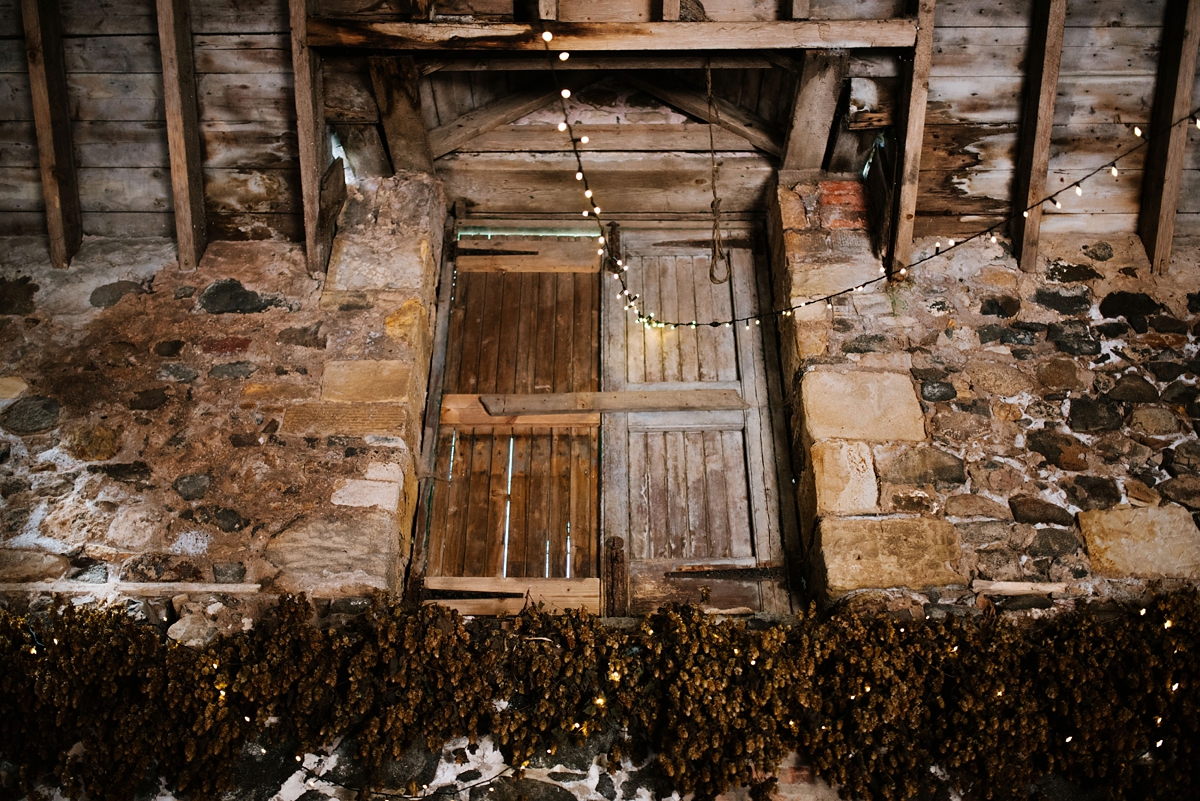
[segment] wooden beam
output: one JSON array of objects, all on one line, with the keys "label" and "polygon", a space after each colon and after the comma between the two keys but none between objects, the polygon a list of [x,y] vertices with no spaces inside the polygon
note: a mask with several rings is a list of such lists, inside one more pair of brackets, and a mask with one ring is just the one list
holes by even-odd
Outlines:
[{"label": "wooden beam", "polygon": [[743,410],[749,407],[736,389],[716,390],[676,390],[558,393],[514,395],[481,395],[481,402],[490,415],[570,413],[588,411],[599,412],[657,412],[711,410]]},{"label": "wooden beam", "polygon": [[423,121],[418,84],[419,74],[411,56],[397,57],[373,57],[369,59],[371,77],[391,162],[395,171],[433,172],[433,156],[428,135]]},{"label": "wooden beam", "polygon": [[462,238],[457,243],[456,269],[460,272],[537,272],[594,273],[600,271],[600,257],[597,252],[599,245],[594,237],[585,240],[554,238],[536,240],[492,239],[480,239]]},{"label": "wooden beam", "polygon": [[677,79],[662,73],[645,79],[637,75],[624,75],[623,80],[670,105],[707,122],[718,125],[741,136],[761,150],[775,156],[782,155],[781,137],[770,123],[743,109],[718,98],[714,98],[714,114],[704,94],[685,85]]},{"label": "wooden beam", "polygon": [[[582,152],[610,151],[708,152],[710,148],[710,129],[717,151],[753,151],[753,146],[743,138],[720,127],[702,123],[663,123],[650,125],[608,124],[576,124],[571,127],[576,137],[589,136],[589,142],[578,144]],[[560,131],[552,124],[509,124],[490,131],[473,140],[463,150],[471,152],[510,152],[517,151],[572,152],[570,132]]]},{"label": "wooden beam", "polygon": [[427,20],[431,19],[435,0],[411,0],[411,16],[413,20]]},{"label": "wooden beam", "polygon": [[433,129],[427,135],[434,159],[459,149],[475,138],[503,125],[513,122],[530,113],[545,106],[558,98],[558,90],[530,90],[505,97],[461,116],[451,122]]},{"label": "wooden beam", "polygon": [[681,12],[681,4],[680,0],[662,0],[662,21],[676,21],[680,20]]},{"label": "wooden beam", "polygon": [[791,0],[791,20],[804,20],[809,18],[811,13],[811,0]]},{"label": "wooden beam", "polygon": [[908,103],[901,145],[902,158],[899,167],[899,180],[890,257],[887,261],[890,275],[899,276],[899,270],[906,269],[911,259],[922,146],[927,103],[934,28],[934,15],[936,0],[919,0],[915,46],[909,79]]},{"label": "wooden beam", "polygon": [[335,234],[336,222],[347,198],[347,190],[345,180],[345,169],[343,159],[339,157],[329,165],[321,181],[318,228],[319,240],[323,242],[332,242]]},{"label": "wooden beam", "polygon": [[528,604],[544,603],[549,612],[586,607],[590,612],[600,613],[600,578],[566,579],[459,577],[428,576],[425,581],[426,591],[434,593],[442,592],[478,595],[469,598],[429,599],[425,603],[437,604],[456,609],[460,614],[493,616],[517,614]]},{"label": "wooden beam", "polygon": [[29,72],[30,94],[33,108],[52,266],[66,269],[81,244],[82,230],[78,181],[73,147],[60,22],[57,0],[21,0]]},{"label": "wooden beam", "polygon": [[821,169],[824,159],[849,63],[848,54],[843,51],[809,51],[805,55],[781,162],[780,170]]},{"label": "wooden beam", "polygon": [[538,0],[538,7],[539,19],[544,20],[557,20],[558,16],[558,0]]},{"label": "wooden beam", "polygon": [[1163,30],[1158,75],[1149,132],[1154,138],[1149,144],[1143,181],[1143,192],[1138,229],[1154,272],[1163,274],[1169,264],[1183,177],[1183,162],[1188,132],[1187,125],[1169,126],[1189,115],[1200,40],[1200,0],[1169,0]]},{"label": "wooden beam", "polygon": [[443,425],[508,427],[515,426],[600,426],[600,412],[579,412],[564,414],[491,415],[482,404],[480,395],[465,394],[448,394],[442,396],[438,421]]},{"label": "wooden beam", "polygon": [[1045,196],[1052,130],[1066,18],[1066,0],[1036,0],[1033,5],[1030,43],[1026,51],[1026,76],[1025,99],[1014,178],[1014,203],[1011,226],[1011,237],[1020,268],[1028,273],[1036,271],[1042,213],[1041,199]]},{"label": "wooden beam", "polygon": [[[555,71],[636,70],[671,69],[684,70],[699,70],[709,66],[714,70],[747,69],[769,69],[775,66],[782,66],[784,59],[778,55],[743,55],[706,57],[698,55],[670,56],[609,56],[599,53],[572,54],[568,61],[554,61]],[[425,58],[417,63],[422,76],[438,72],[547,71],[550,66],[545,55],[505,57],[500,56]]]},{"label": "wooden beam", "polygon": [[295,102],[297,118],[297,137],[300,167],[307,268],[311,275],[324,274],[327,264],[331,243],[320,239],[320,195],[321,181],[331,157],[330,144],[325,128],[321,62],[319,54],[312,49],[307,33],[307,23],[316,0],[290,0],[291,41]]},{"label": "wooden beam", "polygon": [[556,23],[548,26],[519,23],[412,23],[313,17],[308,22],[309,43],[318,47],[360,47],[397,50],[434,50],[545,51],[546,44],[541,37],[543,26],[554,34],[554,48],[571,51],[611,51],[710,50],[717,42],[725,50],[904,48],[913,47],[917,37],[916,23],[910,19],[743,22],[654,22],[616,25],[601,23]]},{"label": "wooden beam", "polygon": [[170,165],[179,266],[185,272],[195,271],[207,247],[207,228],[197,106],[197,94],[192,41],[190,0],[157,0],[157,11]]}]

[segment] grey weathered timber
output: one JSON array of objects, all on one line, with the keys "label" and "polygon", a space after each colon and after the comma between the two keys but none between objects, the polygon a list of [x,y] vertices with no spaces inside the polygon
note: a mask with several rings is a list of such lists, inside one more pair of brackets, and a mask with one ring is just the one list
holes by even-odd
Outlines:
[{"label": "grey weathered timber", "polygon": [[620,412],[664,411],[684,411],[705,409],[724,410],[748,408],[738,391],[733,389],[703,390],[678,390],[560,393],[512,395],[482,395],[480,399],[485,409],[492,415],[567,413],[582,411]]},{"label": "grey weathered timber", "polygon": [[393,170],[433,172],[433,156],[428,135],[421,114],[421,102],[418,87],[419,75],[412,57],[374,57],[369,60],[371,77]]},{"label": "grey weathered timber", "polygon": [[196,83],[192,43],[190,0],[157,0],[157,8],[163,79],[163,92],[166,118],[179,268],[185,272],[195,271],[207,247],[207,227],[197,106]]},{"label": "grey weathered timber", "polygon": [[1031,39],[1027,52],[1027,78],[1025,107],[1019,135],[1019,148],[1016,166],[1011,236],[1020,267],[1023,271],[1032,272],[1037,268],[1038,244],[1043,210],[1041,200],[1045,195],[1055,103],[1063,46],[1067,0],[1037,0],[1034,4]]},{"label": "grey weathered timber", "polygon": [[[917,39],[916,24],[910,19],[877,20],[780,21],[768,22],[654,22],[624,25],[596,23],[558,23],[547,26],[554,35],[554,48],[572,51],[608,51],[709,50],[718,42],[725,49],[820,49],[895,48],[912,47]],[[546,44],[541,37],[541,26],[517,23],[410,23],[313,17],[308,22],[309,40],[313,46],[340,47],[361,47],[400,50],[440,50],[545,51]]]},{"label": "grey weathered timber", "polygon": [[791,0],[791,20],[801,20],[808,19],[811,13],[811,0]]},{"label": "grey weathered timber", "polygon": [[[710,57],[695,55],[632,56],[611,56],[600,53],[587,54],[573,54],[568,61],[555,63],[554,68],[559,71],[603,70],[691,69],[696,70],[709,66],[713,69],[768,69],[778,64],[778,58],[748,54],[731,56],[721,55]],[[423,76],[437,72],[535,71],[548,69],[548,61],[546,55],[528,55],[515,57],[426,57],[417,63]]]},{"label": "grey weathered timber", "polygon": [[451,122],[429,131],[428,140],[434,159],[459,149],[477,137],[498,127],[515,121],[555,100],[558,96],[557,89],[527,91],[508,96],[461,116]]},{"label": "grey weathered timber", "polygon": [[715,97],[711,107],[704,94],[683,84],[678,80],[662,73],[646,79],[633,75],[624,76],[625,81],[670,105],[710,123],[718,125],[741,136],[758,148],[772,155],[781,155],[783,151],[779,134],[770,123],[726,101]]},{"label": "grey weathered timber", "polygon": [[1169,264],[1183,177],[1182,170],[1188,131],[1186,125],[1170,126],[1189,115],[1200,40],[1200,0],[1169,0],[1164,26],[1159,69],[1149,133],[1153,138],[1149,145],[1143,182],[1143,193],[1138,229],[1154,272],[1163,273]]},{"label": "grey weathered timber", "polygon": [[78,181],[73,147],[59,14],[57,0],[21,0],[31,96],[36,131],[51,262],[55,268],[66,268],[82,242],[82,222]]},{"label": "grey weathered timber", "polygon": [[929,88],[929,76],[932,53],[936,0],[920,0],[917,21],[917,32],[909,85],[908,100],[903,137],[902,158],[899,168],[899,187],[893,227],[893,240],[888,261],[890,274],[896,275],[907,266],[911,258],[926,110]]},{"label": "grey weathered timber", "polygon": [[556,20],[558,16],[558,0],[538,0],[538,7],[539,19],[544,20]]},{"label": "grey weathered timber", "polygon": [[681,5],[680,0],[662,0],[662,21],[679,21],[681,13]]},{"label": "grey weathered timber", "polygon": [[320,199],[321,180],[331,159],[330,146],[325,130],[321,67],[319,54],[312,50],[307,34],[306,22],[315,5],[315,0],[290,0],[291,37],[298,146],[300,166],[307,268],[310,274],[314,275],[325,272],[331,242],[323,242],[319,235]]},{"label": "grey weathered timber", "polygon": [[817,169],[822,168],[830,133],[848,66],[848,55],[843,51],[810,51],[805,54],[789,127],[785,140],[780,170]]},{"label": "grey weathered timber", "polygon": [[320,242],[332,242],[335,232],[336,221],[347,198],[344,163],[342,158],[338,158],[329,164],[321,180],[318,231]]}]

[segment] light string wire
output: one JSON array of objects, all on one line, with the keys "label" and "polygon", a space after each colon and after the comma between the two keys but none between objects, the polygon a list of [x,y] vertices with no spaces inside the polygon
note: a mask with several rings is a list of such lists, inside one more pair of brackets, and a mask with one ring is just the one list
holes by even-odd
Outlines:
[{"label": "light string wire", "polygon": [[[583,184],[585,197],[592,208],[583,211],[583,216],[593,218],[598,225],[598,254],[602,259],[602,268],[613,275],[621,285],[617,297],[625,301],[625,310],[637,313],[636,321],[647,328],[712,327],[730,327],[740,323],[760,325],[763,319],[792,316],[795,312],[823,302],[830,309],[834,299],[861,291],[872,285],[891,280],[896,276],[905,277],[910,270],[984,237],[990,237],[993,243],[997,241],[996,231],[1016,219],[1015,213],[984,229],[960,239],[948,239],[948,246],[943,250],[939,239],[932,253],[907,264],[890,274],[885,266],[880,267],[880,275],[841,290],[807,300],[787,307],[754,314],[707,322],[662,320],[656,317],[653,311],[644,312],[638,305],[639,295],[631,293],[626,275],[629,268],[606,235],[599,209],[585,171],[580,146],[589,140],[586,136],[576,138],[566,102],[571,95],[569,89],[563,87],[551,54],[550,70],[559,93],[563,120],[558,127],[569,135],[577,168],[575,178]],[[1058,208],[1062,207],[1059,196],[1073,189],[1078,197],[1083,195],[1082,184],[1102,172],[1110,171],[1114,178],[1119,177],[1118,163],[1180,125],[1194,123],[1200,129],[1200,106],[1161,130],[1144,137],[1140,126],[1134,126],[1134,131],[1140,142],[1065,187],[1047,195],[1020,211],[1026,219],[1031,211],[1051,201]],[[548,55],[553,35],[550,31],[543,31],[542,38]],[[557,60],[569,60],[569,52],[562,51]],[[714,212],[719,203],[714,182]]]}]

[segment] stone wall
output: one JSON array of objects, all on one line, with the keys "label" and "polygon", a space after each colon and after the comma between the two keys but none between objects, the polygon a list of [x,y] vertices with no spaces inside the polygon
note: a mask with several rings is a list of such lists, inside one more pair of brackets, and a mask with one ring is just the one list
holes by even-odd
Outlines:
[{"label": "stone wall", "polygon": [[[1200,313],[1200,242],[1179,241],[1169,273],[1154,277],[1137,237],[1124,235],[1103,239],[1046,238],[1037,273],[1021,273],[1006,240],[987,237],[948,250],[950,241],[920,241],[914,260],[942,252],[899,282],[883,282],[801,309],[782,325],[783,359],[791,387],[796,452],[803,467],[800,495],[804,511],[805,555],[814,589],[878,600],[882,589],[883,604],[934,614],[976,612],[995,602],[1010,609],[1043,608],[1084,596],[1137,595],[1151,579],[1200,579],[1200,535],[1192,516],[1200,507],[1200,443],[1197,438]],[[795,306],[881,275],[853,188],[840,181],[814,179],[781,187],[773,213],[776,297]]]},{"label": "stone wall", "polygon": [[[397,588],[407,559],[416,492],[415,464],[420,438],[445,211],[439,185],[425,176],[408,176],[351,186],[327,281],[308,277],[299,247],[281,242],[213,242],[197,272],[180,274],[169,240],[87,240],[69,270],[51,270],[42,242],[33,238],[0,241],[0,584],[67,579],[94,583],[96,598],[116,591],[114,582],[218,584],[230,591],[305,591],[322,598]],[[231,603],[220,591],[202,607]]]}]

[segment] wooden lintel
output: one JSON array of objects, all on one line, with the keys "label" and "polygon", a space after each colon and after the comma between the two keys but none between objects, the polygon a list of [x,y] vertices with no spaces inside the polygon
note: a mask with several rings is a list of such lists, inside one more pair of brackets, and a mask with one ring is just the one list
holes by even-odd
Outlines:
[{"label": "wooden lintel", "polygon": [[207,245],[207,223],[204,205],[204,191],[198,119],[197,93],[192,42],[190,0],[157,0],[157,14],[163,74],[164,98],[179,266],[182,272],[192,272],[198,267]]},{"label": "wooden lintel", "polygon": [[701,92],[685,85],[676,79],[663,74],[644,77],[633,75],[622,76],[625,81],[681,111],[722,127],[743,137],[757,148],[772,155],[778,156],[782,154],[781,136],[770,123],[743,109],[716,97],[711,107],[705,95]]},{"label": "wooden lintel", "polygon": [[475,138],[496,128],[515,121],[555,100],[558,96],[557,89],[527,91],[508,96],[463,115],[452,121],[429,131],[428,140],[434,159],[459,149]]},{"label": "wooden lintel", "polygon": [[546,426],[571,426],[588,427],[600,425],[600,414],[596,412],[577,412],[566,414],[515,414],[499,416],[490,414],[482,404],[480,395],[464,394],[447,394],[442,396],[439,418],[440,425],[452,425],[477,427]]},{"label": "wooden lintel", "polygon": [[31,99],[33,108],[52,266],[66,269],[82,242],[82,227],[78,180],[71,129],[58,0],[21,0]]},{"label": "wooden lintel", "polygon": [[1154,272],[1163,273],[1169,265],[1177,211],[1182,187],[1184,154],[1188,133],[1186,124],[1168,127],[1189,115],[1200,40],[1200,0],[1168,0],[1166,17],[1163,29],[1155,97],[1148,134],[1154,137],[1148,148],[1142,185],[1143,193],[1139,216],[1138,229]]},{"label": "wooden lintel", "polygon": [[295,103],[297,116],[297,140],[300,166],[307,269],[312,276],[322,273],[328,261],[329,243],[322,243],[319,233],[321,180],[332,157],[329,140],[325,128],[321,62],[319,54],[313,50],[307,34],[306,23],[315,5],[315,0],[290,0],[291,41]]},{"label": "wooden lintel", "polygon": [[1026,52],[1026,95],[1020,133],[1015,175],[1011,237],[1020,268],[1028,273],[1036,270],[1043,205],[1039,202],[1045,195],[1052,130],[1065,27],[1067,0],[1040,0],[1034,3],[1030,42]]},{"label": "wooden lintel", "polygon": [[662,21],[676,21],[680,20],[681,14],[681,4],[680,0],[662,0]]},{"label": "wooden lintel", "polygon": [[818,169],[822,167],[849,62],[848,54],[843,51],[808,51],[805,56],[781,161],[781,170]]},{"label": "wooden lintel", "polygon": [[[697,55],[681,55],[611,56],[600,53],[573,54],[568,61],[555,61],[553,68],[557,71],[636,70],[658,69],[699,70],[708,66],[715,70],[742,69],[768,69],[774,66],[782,66],[783,58],[778,54],[716,55],[712,57]],[[423,76],[436,72],[529,71],[549,70],[552,64],[544,54],[512,57],[451,57],[425,58],[417,63]],[[788,64],[787,69],[793,69],[795,64]]]},{"label": "wooden lintel", "polygon": [[748,407],[738,390],[680,390],[559,393],[512,395],[482,395],[479,400],[491,416],[585,412],[661,412],[707,410],[743,410]]},{"label": "wooden lintel", "polygon": [[600,267],[599,243],[594,239],[575,239],[549,238],[532,240],[510,239],[476,239],[466,238],[458,241],[455,264],[459,272],[598,272]]},{"label": "wooden lintel", "polygon": [[908,98],[898,171],[898,189],[889,260],[889,274],[895,277],[904,276],[899,270],[905,270],[911,259],[922,148],[928,95],[934,28],[934,16],[936,0],[919,0],[915,46],[910,67]]},{"label": "wooden lintel", "polygon": [[545,51],[542,29],[552,31],[554,48],[571,51],[612,51],[711,50],[716,42],[725,50],[911,48],[917,40],[917,25],[912,19],[739,22],[655,22],[623,24],[558,22],[549,24],[497,23],[414,23],[313,17],[308,22],[309,43],[323,47],[360,47],[390,50],[434,50]]},{"label": "wooden lintel", "polygon": [[396,57],[373,57],[369,59],[370,74],[390,157],[394,171],[433,172],[433,156],[427,131],[423,122],[418,84],[419,73],[411,56]]}]

